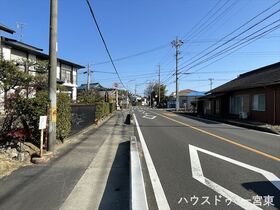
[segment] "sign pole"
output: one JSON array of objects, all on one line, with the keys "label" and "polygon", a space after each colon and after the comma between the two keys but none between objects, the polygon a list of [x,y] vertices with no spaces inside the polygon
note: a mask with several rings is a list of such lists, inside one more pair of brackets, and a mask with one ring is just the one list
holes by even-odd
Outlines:
[{"label": "sign pole", "polygon": [[46,130],[47,122],[47,116],[40,116],[39,123],[39,130],[41,131],[40,140],[40,157],[44,156],[43,155],[43,146],[44,132],[45,128]]},{"label": "sign pole", "polygon": [[43,155],[43,141],[44,133],[44,129],[41,129],[40,143],[40,157],[44,156]]}]

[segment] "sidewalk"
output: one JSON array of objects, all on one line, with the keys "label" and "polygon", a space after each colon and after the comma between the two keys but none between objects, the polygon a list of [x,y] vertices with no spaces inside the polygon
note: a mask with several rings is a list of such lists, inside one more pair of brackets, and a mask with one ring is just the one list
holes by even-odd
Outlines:
[{"label": "sidewalk", "polygon": [[263,123],[246,120],[231,119],[214,117],[212,116],[199,116],[195,114],[191,113],[186,113],[181,111],[177,112],[176,111],[172,111],[172,112],[183,116],[187,116],[191,118],[198,118],[202,119],[211,120],[219,122],[233,125],[250,129],[257,130],[270,133],[276,134],[280,134],[280,126],[274,126]]},{"label": "sidewalk", "polygon": [[[66,207],[70,199],[74,197],[77,205],[71,209],[98,209],[111,209],[112,205],[120,208],[113,209],[128,209],[129,189],[129,150],[128,143],[130,134],[134,128],[123,124],[125,116],[121,112],[117,112],[116,115],[111,118],[98,129],[92,129],[83,134],[79,135],[76,140],[61,148],[52,160],[46,165],[35,165],[22,168],[14,172],[10,175],[0,180],[0,210],[14,210],[18,209],[25,210],[36,209],[40,210],[53,209],[59,209],[63,206]],[[88,189],[90,190],[81,192],[80,189]],[[89,184],[94,183],[94,186]]]}]

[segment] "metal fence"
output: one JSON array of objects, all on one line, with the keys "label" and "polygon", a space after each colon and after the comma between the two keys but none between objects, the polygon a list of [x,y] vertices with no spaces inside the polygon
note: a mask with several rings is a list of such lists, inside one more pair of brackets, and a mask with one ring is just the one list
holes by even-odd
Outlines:
[{"label": "metal fence", "polygon": [[70,136],[93,124],[94,122],[95,124],[95,113],[96,107],[93,105],[87,105],[73,104],[72,106],[71,104],[72,114],[72,123]]}]

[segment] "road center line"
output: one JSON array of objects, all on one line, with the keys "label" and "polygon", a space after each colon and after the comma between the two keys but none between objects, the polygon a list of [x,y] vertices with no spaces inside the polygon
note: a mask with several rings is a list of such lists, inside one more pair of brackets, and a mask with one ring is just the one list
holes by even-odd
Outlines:
[{"label": "road center line", "polygon": [[151,111],[153,113],[159,116],[163,117],[179,124],[183,125],[192,129],[210,136],[214,137],[218,139],[229,143],[247,150],[257,154],[271,159],[276,161],[280,162],[280,157],[277,157],[261,151],[253,148],[236,142],[232,140],[225,137],[220,136],[207,131],[196,127],[189,124],[185,123],[182,122],[171,118],[161,114]]},{"label": "road center line", "polygon": [[148,170],[152,185],[158,208],[160,210],[170,210],[170,206],[169,205],[163,189],[157,173],[151,157],[146,144],[141,130],[136,117],[134,113],[133,115],[135,120],[135,122],[139,137],[142,147],[144,155],[144,156]]}]

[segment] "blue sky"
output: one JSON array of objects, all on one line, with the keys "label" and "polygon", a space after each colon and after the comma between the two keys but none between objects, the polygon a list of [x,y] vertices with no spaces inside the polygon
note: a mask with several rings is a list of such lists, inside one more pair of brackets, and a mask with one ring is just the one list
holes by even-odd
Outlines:
[{"label": "blue sky", "polygon": [[[161,64],[162,79],[167,85],[168,93],[175,90],[174,76],[167,79],[174,71],[175,63],[175,50],[170,43],[177,36],[185,41],[181,49],[180,67],[189,63],[191,58],[242,24],[261,11],[273,4],[277,0],[137,0],[91,0],[94,11],[112,56],[115,59],[158,48],[160,48],[149,53],[116,62],[117,68],[123,81],[128,88],[133,90],[136,84],[138,95],[143,93],[147,82],[157,80],[157,65]],[[92,82],[100,82],[103,86],[112,87],[113,82],[118,82],[117,76],[113,74],[114,70],[110,63],[104,64],[97,64],[104,61],[108,61],[108,57],[89,12],[85,0],[58,0],[59,4],[58,29],[58,56],[82,65],[93,64],[93,70],[111,72],[106,74],[97,72],[93,74]],[[277,30],[259,40],[204,68],[200,69],[212,62],[210,61],[188,70],[194,74],[184,75],[180,80],[180,89],[188,88],[200,91],[209,91],[209,78],[213,78],[213,88],[234,78],[241,73],[279,61],[280,55],[280,29]],[[0,0],[1,11],[0,16],[0,22],[16,30],[16,22],[24,23],[23,36],[23,41],[27,43],[44,49],[48,53],[49,1],[27,0]],[[212,17],[214,21],[200,33],[192,36],[193,29],[199,22],[215,5],[222,8]],[[259,26],[255,30],[280,18],[280,13],[279,13]],[[81,70],[79,76],[79,84],[85,83],[86,79]],[[280,8],[280,4],[273,9],[267,12],[262,18]],[[18,39],[20,34],[11,35],[1,34]]]}]

